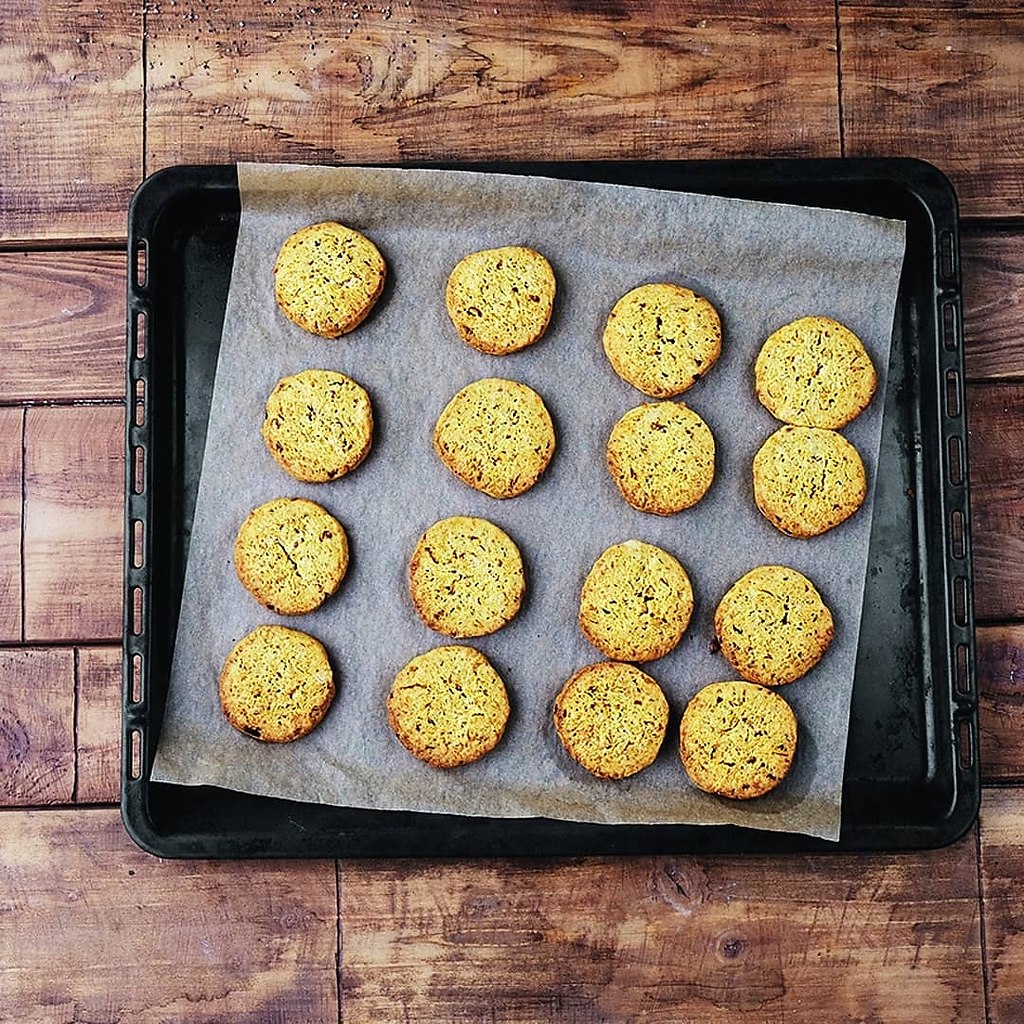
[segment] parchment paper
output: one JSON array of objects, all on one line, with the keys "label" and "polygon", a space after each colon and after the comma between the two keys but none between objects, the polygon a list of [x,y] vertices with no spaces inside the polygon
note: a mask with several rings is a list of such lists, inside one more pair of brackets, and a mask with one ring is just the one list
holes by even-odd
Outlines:
[{"label": "parchment paper", "polygon": [[[242,212],[191,542],[168,703],[152,778],[339,805],[495,816],[539,816],[599,822],[731,823],[838,838],[845,753],[893,314],[904,249],[904,224],[856,214],[600,184],[443,171],[240,165]],[[504,740],[477,764],[442,773],[422,764],[403,749],[387,727],[384,698],[396,673],[413,656],[449,640],[420,623],[407,594],[407,563],[420,533],[437,519],[457,514],[484,516],[505,529],[520,546],[528,571],[528,595],[519,617],[496,634],[474,641],[505,679],[514,709]],[[696,791],[677,758],[678,715],[699,686],[735,675],[711,647],[714,607],[730,583],[764,562],[792,565],[815,581],[836,618],[836,641],[817,668],[782,691],[800,720],[795,768],[779,790],[755,802],[730,802]],[[580,584],[595,559],[609,544],[635,537],[662,546],[682,560],[694,583],[696,607],[689,631],[675,652],[644,667],[663,685],[673,711],[665,746],[652,768],[621,782],[597,781],[567,757],[551,725],[552,698],[575,669],[603,658],[582,638],[576,623]],[[863,456],[871,486],[865,507],[841,527],[813,540],[787,539],[762,519],[753,502],[750,465],[756,449],[778,425],[753,397],[752,366],[762,340],[781,324],[805,314],[829,315],[847,324],[864,340],[880,376],[879,392],[867,411],[844,431]],[[632,286],[661,279],[681,283],[710,298],[723,316],[723,355],[714,369],[682,398],[707,420],[717,440],[717,475],[711,491],[697,506],[671,518],[648,516],[625,505],[606,471],[604,451],[610,428],[625,411],[647,399],[615,375],[602,352],[601,333],[610,306]],[[439,411],[459,388],[485,375],[520,379],[541,393],[556,423],[558,447],[548,472],[530,493],[503,502],[475,492],[451,476],[433,453],[430,436]],[[274,620],[311,633],[325,642],[336,668],[340,692],[325,722],[308,737],[288,745],[265,745],[231,729],[219,709],[216,680],[224,658],[241,635]],[[308,616],[280,618],[260,607],[240,585],[231,563],[235,531],[253,506],[279,496],[306,496],[328,507],[348,531],[353,560],[339,594]],[[350,477],[325,485],[299,485],[273,463],[260,438],[265,399],[279,377],[311,367],[333,368],[356,378],[371,394],[377,427],[372,454]],[[334,342],[313,337],[286,321],[274,305],[271,267],[282,241],[299,226],[335,219],[372,237],[388,261],[390,278],[377,310],[358,330]],[[506,244],[524,244],[545,253],[556,270],[558,293],[550,330],[533,348],[502,358],[477,353],[459,340],[443,306],[447,275],[466,252]]]}]

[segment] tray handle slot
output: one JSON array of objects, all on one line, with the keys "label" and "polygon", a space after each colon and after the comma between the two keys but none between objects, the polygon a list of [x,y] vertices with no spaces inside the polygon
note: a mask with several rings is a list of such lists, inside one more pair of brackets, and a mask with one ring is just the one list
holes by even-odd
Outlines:
[{"label": "tray handle slot", "polygon": [[951,552],[954,558],[961,559],[965,557],[966,549],[964,515],[961,509],[952,510],[950,522],[950,532]]},{"label": "tray handle slot", "polygon": [[144,379],[137,379],[135,387],[135,400],[134,419],[135,425],[141,427],[145,424],[146,406],[145,398],[146,388]]},{"label": "tray handle slot", "polygon": [[133,555],[132,563],[134,568],[139,569],[143,567],[145,563],[144,532],[144,523],[140,520],[134,520],[132,533],[133,545],[132,551]]},{"label": "tray handle slot", "polygon": [[955,688],[958,696],[967,697],[971,696],[971,683],[969,655],[969,648],[964,642],[956,646],[954,663],[955,673]]},{"label": "tray handle slot", "polygon": [[956,734],[958,753],[958,764],[962,771],[969,771],[975,767],[975,754],[974,733],[969,719],[962,719],[958,722]]},{"label": "tray handle slot", "polygon": [[143,698],[143,656],[139,653],[134,653],[131,658],[129,698],[132,704],[139,704]]},{"label": "tray handle slot", "polygon": [[126,755],[127,759],[127,769],[128,777],[134,781],[140,779],[142,775],[143,755],[143,737],[141,728],[134,727],[129,730]]},{"label": "tray handle slot", "polygon": [[952,368],[946,371],[946,412],[947,416],[954,419],[959,417],[962,406],[960,394],[960,378],[958,372]]},{"label": "tray handle slot", "polygon": [[948,438],[948,459],[947,464],[949,481],[954,486],[961,486],[964,482],[961,438],[955,435]]},{"label": "tray handle slot", "polygon": [[142,310],[136,310],[133,323],[134,329],[134,336],[132,348],[137,359],[141,361],[146,358],[147,348],[147,340],[148,318],[146,312]]},{"label": "tray handle slot", "polygon": [[144,601],[143,588],[140,586],[134,586],[131,591],[132,611],[132,627],[134,636],[139,636],[142,634],[144,625]]},{"label": "tray handle slot", "polygon": [[957,278],[956,270],[958,262],[956,256],[954,239],[952,231],[944,229],[939,236],[939,264],[938,269],[941,279],[946,283],[956,282]]},{"label": "tray handle slot", "polygon": [[965,577],[959,576],[954,578],[953,585],[953,612],[956,625],[961,626],[967,626],[967,581]]},{"label": "tray handle slot", "polygon": [[141,495],[145,488],[145,453],[144,448],[137,445],[134,449],[133,467],[132,488],[134,494]]},{"label": "tray handle slot", "polygon": [[148,246],[148,240],[144,238],[138,238],[133,249],[132,256],[133,265],[132,270],[132,279],[138,289],[145,289],[148,282],[148,265],[149,261]]},{"label": "tray handle slot", "polygon": [[959,346],[958,335],[958,311],[954,302],[944,302],[941,308],[941,319],[940,323],[943,345],[947,351],[955,351]]}]

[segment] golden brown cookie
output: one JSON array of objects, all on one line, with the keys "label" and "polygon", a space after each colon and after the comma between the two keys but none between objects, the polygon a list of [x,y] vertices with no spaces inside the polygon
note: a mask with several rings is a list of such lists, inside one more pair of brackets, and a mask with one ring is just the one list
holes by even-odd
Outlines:
[{"label": "golden brown cookie", "polygon": [[765,565],[751,570],[735,583],[722,598],[715,613],[715,631],[722,654],[744,679],[770,686],[786,684],[800,678],[816,665],[832,642],[834,631],[832,615],[811,581],[794,569],[785,566]]},{"label": "golden brown cookie", "polygon": [[231,725],[247,735],[269,742],[289,742],[307,734],[323,720],[335,696],[335,681],[326,651],[320,642],[305,633],[279,626],[259,626],[240,640],[225,659],[219,680],[219,694],[224,713]]},{"label": "golden brown cookie", "polygon": [[720,355],[722,339],[720,317],[712,304],[689,289],[670,283],[651,283],[635,288],[619,299],[609,315],[603,336],[604,350],[616,373],[623,379],[649,396],[669,399],[686,391],[712,368]]},{"label": "golden brown cookie", "polygon": [[388,722],[399,740],[415,757],[437,768],[453,768],[476,761],[492,750],[502,737],[511,711],[504,683],[482,653],[465,646],[445,646],[433,649],[412,659],[396,676],[387,700]]},{"label": "golden brown cookie", "polygon": [[282,615],[304,614],[320,606],[326,598],[336,592],[348,568],[348,546],[346,534],[340,523],[319,505],[306,499],[280,498],[260,505],[250,513],[238,532],[234,550],[234,561],[239,578],[248,591],[264,606]]},{"label": "golden brown cookie", "polygon": [[369,396],[361,386],[345,375],[329,370],[311,369],[280,379],[268,398],[261,434],[269,452],[282,467],[296,479],[306,482],[324,482],[340,478],[360,465],[370,451],[373,434],[373,416]]},{"label": "golden brown cookie", "polygon": [[804,538],[817,536],[842,523],[861,507],[866,497],[867,487],[863,462],[853,445],[835,431],[809,427],[784,426],[767,439],[753,459],[753,474],[755,501],[762,514],[782,532],[790,536]]},{"label": "golden brown cookie", "polygon": [[607,656],[620,661],[648,661],[662,657],[676,647],[688,626],[693,608],[693,594],[689,578],[681,564],[671,555],[655,546],[635,539],[608,547],[596,561],[582,586],[578,622],[586,638]]},{"label": "golden brown cookie", "polygon": [[807,316],[787,324],[770,335],[763,345],[755,365],[756,392],[760,401],[776,418],[788,424],[837,429],[852,421],[869,404],[877,386],[877,376],[869,355],[858,337],[840,322],[821,316]]},{"label": "golden brown cookie", "polygon": [[555,449],[555,436],[552,420],[540,396],[530,388],[518,382],[497,378],[484,378],[465,387],[454,396],[441,413],[434,430],[434,446],[440,458],[453,474],[470,486],[495,498],[512,498],[529,490],[548,466]]},{"label": "golden brown cookie", "polygon": [[764,795],[779,785],[791,768],[797,746],[797,720],[787,702],[776,692],[750,682],[726,681],[712,683],[699,691],[688,704],[680,722],[680,757],[690,779],[700,790],[734,799],[751,799]]},{"label": "golden brown cookie", "polygon": [[435,523],[421,536],[410,562],[409,574],[410,592],[416,611],[427,626],[454,638],[476,637],[496,632],[519,612],[525,589],[523,563],[517,546],[499,527],[484,519],[457,515]]},{"label": "golden brown cookie", "polygon": [[288,237],[279,252],[274,266],[275,296],[279,307],[288,318],[308,332],[327,338],[336,338],[354,329],[365,319],[382,292],[386,275],[385,261],[374,244],[359,232],[335,222],[323,222],[303,228]]},{"label": "golden brown cookie", "polygon": [[610,473],[624,499],[637,510],[664,516],[676,513],[692,506],[704,496],[713,481],[715,469],[715,442],[710,430],[700,416],[681,402],[662,402],[642,405],[627,412],[613,427],[607,446],[607,462]]},{"label": "golden brown cookie", "polygon": [[508,246],[471,253],[459,261],[449,277],[446,292],[446,303],[448,314],[463,340],[473,347],[488,354],[501,355],[533,345],[544,333],[550,321],[556,289],[554,273],[547,259],[535,250],[519,246]]},{"label": "golden brown cookie", "polygon": [[621,779],[639,772],[654,761],[663,743],[668,721],[668,704],[658,682],[635,666],[614,662],[601,662],[581,668],[565,684],[555,700],[553,717],[557,734],[570,756],[592,774],[600,778]]}]

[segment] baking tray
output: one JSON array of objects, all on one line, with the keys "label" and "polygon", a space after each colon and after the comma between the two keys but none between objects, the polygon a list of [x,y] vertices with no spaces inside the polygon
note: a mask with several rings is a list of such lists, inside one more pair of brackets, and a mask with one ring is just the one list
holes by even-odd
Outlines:
[{"label": "baking tray", "polygon": [[135,408],[127,423],[124,683],[121,806],[126,829],[141,847],[163,857],[483,856],[880,850],[937,847],[958,839],[976,819],[980,800],[957,196],[946,178],[928,163],[902,159],[867,159],[458,165],[463,169],[580,179],[852,210],[906,221],[907,249],[896,307],[865,596],[845,768],[841,837],[838,842],[729,826],[602,825],[541,819],[497,819],[364,810],[294,802],[222,790],[151,782],[149,776],[165,705],[192,519],[240,211],[236,172],[233,166],[172,167],[149,176],[133,197],[128,224],[127,393]]}]

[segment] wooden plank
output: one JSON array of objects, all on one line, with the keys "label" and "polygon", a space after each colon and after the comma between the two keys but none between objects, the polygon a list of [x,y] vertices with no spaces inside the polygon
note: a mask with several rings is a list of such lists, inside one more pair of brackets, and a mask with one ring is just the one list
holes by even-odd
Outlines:
[{"label": "wooden plank", "polygon": [[22,571],[21,567],[23,428],[24,412],[20,409],[0,409],[0,641],[16,641],[22,637]]},{"label": "wooden plank", "polygon": [[338,1022],[336,970],[337,934],[336,878],[333,862],[164,862],[139,851],[125,834],[116,808],[38,812],[13,811],[0,815],[0,884],[0,989],[4,994],[2,1014],[5,1020],[230,1022]]},{"label": "wooden plank", "polygon": [[1024,492],[1020,486],[1024,476],[1024,384],[974,384],[967,388],[973,555],[975,577],[974,598],[976,616],[983,620],[995,621],[1024,618],[1024,590],[1020,585],[1020,568],[1024,563]]},{"label": "wooden plank", "polygon": [[1024,121],[1021,117],[1020,82],[1024,69],[1024,10],[1013,0],[987,0],[965,4],[956,0],[901,4],[839,1],[842,103],[846,155],[903,155],[928,159],[947,172],[957,188],[964,216],[997,216],[1024,213],[1024,179],[1021,175],[1019,155],[1024,147]]},{"label": "wooden plank", "polygon": [[346,1020],[481,1021],[679,1021],[820,1024],[825,1006],[828,1020],[979,1021],[984,1019],[975,842],[972,836],[946,850],[893,856],[844,856],[585,859],[571,862],[387,863],[341,862],[343,1004]]},{"label": "wooden plank", "polygon": [[250,1],[230,7],[156,5],[147,16],[147,165],[242,159],[315,163],[446,159],[629,159],[763,155],[839,155],[834,6],[824,0],[794,0],[779,12],[769,5],[688,4],[685,13],[673,4],[481,4],[440,0],[298,6]]},{"label": "wooden plank", "polygon": [[0,806],[70,803],[74,782],[74,682],[73,651],[69,649],[21,649],[0,649]]},{"label": "wooden plank", "polygon": [[121,398],[124,394],[125,324],[125,280],[126,258],[122,253],[99,252],[0,253],[0,334],[3,338],[4,359],[0,365],[0,402],[107,398]]},{"label": "wooden plank", "polygon": [[965,357],[968,377],[973,379],[1024,378],[1024,231],[974,231],[963,233],[961,242],[964,300]]},{"label": "wooden plank", "polygon": [[1014,624],[980,627],[976,633],[977,681],[979,704],[982,773],[984,782],[1024,780],[1024,624]]},{"label": "wooden plank", "polygon": [[123,502],[123,410],[121,406],[30,408],[26,415],[25,597],[25,632],[28,640],[113,640],[121,637]]},{"label": "wooden plank", "polygon": [[981,861],[990,1024],[1016,1024],[1024,1019],[1024,903],[1019,896],[1024,885],[1024,791],[1018,788],[986,790],[981,811]]},{"label": "wooden plank", "polygon": [[120,723],[122,652],[120,647],[89,647],[78,649],[77,682],[77,726],[75,740],[77,775],[75,798],[77,803],[116,802],[119,798],[120,760]]},{"label": "wooden plank", "polygon": [[7,29],[0,38],[0,65],[3,69],[4,143],[0,148],[0,240],[124,237],[127,205],[141,175],[143,105],[141,9],[137,2],[122,0],[101,4],[83,0],[40,0],[27,12],[10,7],[5,18]]}]

